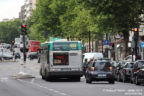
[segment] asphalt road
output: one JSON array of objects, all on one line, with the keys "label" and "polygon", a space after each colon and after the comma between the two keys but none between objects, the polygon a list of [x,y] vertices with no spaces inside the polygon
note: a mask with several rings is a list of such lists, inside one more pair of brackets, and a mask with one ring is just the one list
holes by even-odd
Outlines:
[{"label": "asphalt road", "polygon": [[39,74],[39,68],[40,64],[38,64],[36,60],[29,61],[28,59],[27,63],[27,66],[25,71],[35,76],[37,78],[35,78],[15,79],[13,76],[23,69],[21,69],[20,61],[14,62],[8,61],[10,62],[0,62],[0,96],[144,96],[144,86],[142,85],[138,86],[134,84],[127,83],[117,82],[114,84],[110,84],[107,82],[94,82],[91,84],[87,84],[85,83],[85,79],[86,78],[82,77],[80,82],[72,81],[68,79],[62,79],[56,80],[49,82],[41,79],[40,75]]}]

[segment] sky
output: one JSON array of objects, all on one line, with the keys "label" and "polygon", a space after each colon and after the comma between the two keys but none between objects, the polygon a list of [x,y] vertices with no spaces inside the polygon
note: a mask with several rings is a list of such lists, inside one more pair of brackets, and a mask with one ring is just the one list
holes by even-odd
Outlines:
[{"label": "sky", "polygon": [[0,0],[0,21],[4,20],[2,19],[7,19],[18,18],[19,17],[19,13],[21,9],[21,6],[24,5],[24,0]]}]

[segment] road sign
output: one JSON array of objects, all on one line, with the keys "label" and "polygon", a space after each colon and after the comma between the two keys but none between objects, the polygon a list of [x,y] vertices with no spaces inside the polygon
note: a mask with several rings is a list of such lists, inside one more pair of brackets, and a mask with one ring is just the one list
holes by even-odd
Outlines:
[{"label": "road sign", "polygon": [[104,45],[109,45],[110,44],[110,40],[104,40]]},{"label": "road sign", "polygon": [[141,48],[144,48],[144,42],[141,42]]}]

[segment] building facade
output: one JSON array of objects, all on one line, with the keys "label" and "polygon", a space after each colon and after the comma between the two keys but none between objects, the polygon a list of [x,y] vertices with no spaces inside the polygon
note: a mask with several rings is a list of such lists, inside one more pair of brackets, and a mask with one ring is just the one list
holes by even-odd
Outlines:
[{"label": "building facade", "polygon": [[36,7],[37,0],[25,0],[24,3],[24,4],[21,8],[21,12],[19,13],[19,17],[22,22],[26,21],[28,18],[29,17],[32,15],[32,9],[33,11]]}]

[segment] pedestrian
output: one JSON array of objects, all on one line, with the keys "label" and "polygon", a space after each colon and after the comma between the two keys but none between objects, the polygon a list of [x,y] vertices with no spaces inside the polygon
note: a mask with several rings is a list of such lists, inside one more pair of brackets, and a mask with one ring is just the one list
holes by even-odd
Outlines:
[{"label": "pedestrian", "polygon": [[87,60],[86,58],[83,64],[83,72],[85,76],[85,72],[87,67],[87,62],[88,64]]}]

